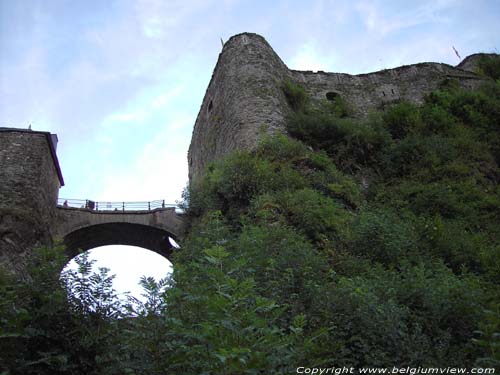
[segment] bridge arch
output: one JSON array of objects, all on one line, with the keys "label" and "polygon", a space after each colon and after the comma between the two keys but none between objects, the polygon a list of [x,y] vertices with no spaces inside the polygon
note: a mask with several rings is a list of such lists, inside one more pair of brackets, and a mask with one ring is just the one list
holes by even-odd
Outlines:
[{"label": "bridge arch", "polygon": [[110,245],[125,245],[141,247],[155,252],[165,257],[170,260],[173,247],[170,243],[169,238],[174,236],[170,233],[161,229],[146,225],[120,222],[112,222],[108,223],[100,224],[86,226],[71,232],[66,235],[63,240],[66,247],[67,254],[71,259],[82,251],[86,251],[98,247]]},{"label": "bridge arch", "polygon": [[66,247],[67,255],[72,258],[81,252],[102,246],[111,245],[125,245],[136,246],[151,250],[170,260],[172,253],[173,247],[169,240],[169,236],[178,242],[183,238],[185,227],[185,219],[180,215],[176,213],[175,207],[159,208],[149,211],[97,211],[86,208],[78,208],[57,206],[56,221],[54,231],[55,237],[63,241]]}]

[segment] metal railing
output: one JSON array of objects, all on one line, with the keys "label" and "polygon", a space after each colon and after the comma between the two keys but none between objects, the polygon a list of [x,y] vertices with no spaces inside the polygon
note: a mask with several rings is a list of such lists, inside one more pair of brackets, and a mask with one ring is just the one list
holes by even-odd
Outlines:
[{"label": "metal railing", "polygon": [[94,211],[149,211],[157,209],[166,208],[177,207],[176,204],[165,203],[165,200],[144,201],[138,202],[109,202],[88,200],[59,198],[57,204],[61,207],[75,208],[86,209]]}]

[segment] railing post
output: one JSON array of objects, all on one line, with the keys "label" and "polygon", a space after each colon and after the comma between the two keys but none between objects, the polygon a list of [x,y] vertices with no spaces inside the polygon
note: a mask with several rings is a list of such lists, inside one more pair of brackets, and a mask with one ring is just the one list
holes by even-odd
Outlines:
[{"label": "railing post", "polygon": [[99,202],[96,202],[95,205],[95,210],[98,211],[99,209]]},{"label": "railing post", "polygon": [[125,211],[125,202],[122,202],[122,211]]},{"label": "railing post", "polygon": [[165,200],[163,200],[162,203],[162,208],[165,208]]},{"label": "railing post", "polygon": [[150,205],[150,201],[148,201],[148,211],[152,210],[151,209]]}]

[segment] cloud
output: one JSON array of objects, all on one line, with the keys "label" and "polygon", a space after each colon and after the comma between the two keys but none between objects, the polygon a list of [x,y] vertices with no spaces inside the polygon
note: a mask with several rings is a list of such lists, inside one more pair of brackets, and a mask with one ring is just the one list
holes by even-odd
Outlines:
[{"label": "cloud", "polygon": [[299,47],[297,52],[289,60],[288,66],[290,69],[301,70],[309,70],[316,71],[320,70],[325,71],[329,71],[333,64],[333,59],[330,54],[330,56],[326,56],[321,54],[322,51],[317,49],[314,42],[308,42],[310,43],[303,44]]},{"label": "cloud", "polygon": [[167,91],[157,96],[157,97],[153,99],[151,105],[152,109],[157,109],[165,107],[168,104],[174,99],[180,95],[184,89],[184,87],[182,84],[169,91]]},{"label": "cloud", "polygon": [[418,7],[406,7],[399,11],[396,4],[384,7],[380,3],[371,1],[362,1],[357,3],[355,7],[359,14],[367,30],[373,35],[380,37],[384,37],[389,34],[413,27],[429,23],[446,22],[448,19],[444,11],[452,6],[456,2],[453,0],[435,0],[420,3]]},{"label": "cloud", "polygon": [[115,172],[101,181],[100,188],[96,195],[96,200],[119,201],[147,201],[159,199],[166,199],[170,204],[181,198],[181,193],[187,182],[187,151],[189,144],[189,137],[185,135],[184,129],[191,128],[194,121],[194,117],[179,117],[169,121],[167,126],[153,136],[151,141],[145,144],[139,154],[135,156],[132,164],[121,170]]}]

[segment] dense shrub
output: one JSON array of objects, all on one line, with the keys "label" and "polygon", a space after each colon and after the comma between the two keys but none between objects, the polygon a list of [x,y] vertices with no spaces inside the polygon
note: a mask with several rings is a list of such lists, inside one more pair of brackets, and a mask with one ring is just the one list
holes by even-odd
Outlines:
[{"label": "dense shrub", "polygon": [[288,103],[295,112],[301,112],[305,110],[309,102],[309,98],[304,88],[290,81],[285,81],[283,85],[283,92],[285,96]]},{"label": "dense shrub", "polygon": [[482,55],[478,62],[478,72],[487,76],[495,80],[500,79],[500,55]]},{"label": "dense shrub", "polygon": [[423,126],[422,119],[415,105],[407,102],[403,102],[388,108],[388,110],[384,113],[383,118],[385,124],[394,139],[401,139],[411,134],[419,133]]},{"label": "dense shrub", "polygon": [[312,114],[299,113],[291,116],[288,123],[288,130],[290,134],[317,149],[325,150],[341,170],[353,173],[364,167],[376,168],[380,165],[382,157],[382,151],[390,142],[390,136],[388,132],[376,118],[361,122],[350,119],[337,118],[333,115],[312,113]]},{"label": "dense shrub", "polygon": [[396,213],[386,209],[372,209],[362,211],[351,224],[352,228],[352,240],[350,244],[350,250],[353,254],[367,258],[375,262],[379,262],[388,266],[397,265],[401,262],[415,261],[419,258],[418,249],[418,235],[414,223],[410,220],[411,215],[397,215]]}]

